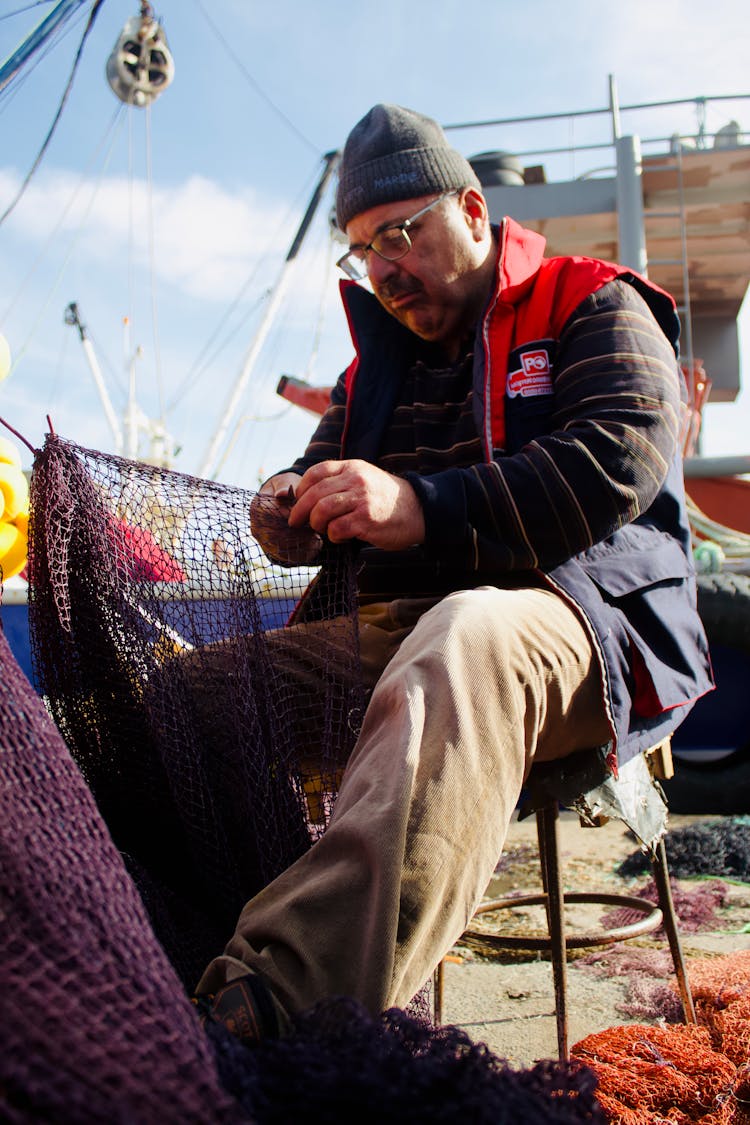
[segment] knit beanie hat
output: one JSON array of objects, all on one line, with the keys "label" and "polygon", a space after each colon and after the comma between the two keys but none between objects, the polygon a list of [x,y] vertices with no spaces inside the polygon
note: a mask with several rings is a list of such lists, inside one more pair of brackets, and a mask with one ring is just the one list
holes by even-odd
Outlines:
[{"label": "knit beanie hat", "polygon": [[479,180],[467,160],[449,145],[441,126],[434,120],[408,109],[393,104],[378,104],[373,107],[352,130],[346,142],[339,167],[336,205],[338,226],[343,231],[353,217],[377,205],[470,186],[480,189]]}]

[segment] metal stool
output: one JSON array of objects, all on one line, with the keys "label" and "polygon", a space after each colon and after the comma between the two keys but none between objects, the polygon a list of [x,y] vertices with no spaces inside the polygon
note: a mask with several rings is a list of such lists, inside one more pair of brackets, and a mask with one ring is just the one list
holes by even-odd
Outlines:
[{"label": "metal stool", "polygon": [[[567,994],[567,949],[599,946],[634,938],[653,931],[663,923],[670,947],[686,1023],[697,1023],[684,960],[671,891],[664,839],[668,809],[657,779],[672,776],[671,748],[669,739],[620,768],[617,779],[610,772],[603,749],[582,751],[561,760],[534,766],[527,780],[518,819],[536,813],[543,894],[506,898],[481,904],[475,915],[522,905],[545,904],[549,937],[498,935],[467,929],[463,936],[491,948],[535,950],[551,954],[555,999],[558,1052],[561,1062],[568,1059]],[[645,899],[620,894],[564,893],[559,858],[557,822],[559,805],[575,809],[584,827],[600,827],[609,819],[620,819],[631,829],[650,858],[660,906],[656,907]],[[628,926],[565,937],[564,905],[576,903],[594,903],[640,911],[644,916]],[[435,1021],[442,1023],[444,968],[442,960],[435,971]]]}]

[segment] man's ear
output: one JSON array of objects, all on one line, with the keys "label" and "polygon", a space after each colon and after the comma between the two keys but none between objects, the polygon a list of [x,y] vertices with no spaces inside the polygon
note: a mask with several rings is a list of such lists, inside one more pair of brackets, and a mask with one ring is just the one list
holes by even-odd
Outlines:
[{"label": "man's ear", "polygon": [[483,195],[479,190],[469,186],[463,190],[460,200],[460,204],[466,221],[473,234],[476,241],[482,241],[489,231],[489,213],[487,204]]}]

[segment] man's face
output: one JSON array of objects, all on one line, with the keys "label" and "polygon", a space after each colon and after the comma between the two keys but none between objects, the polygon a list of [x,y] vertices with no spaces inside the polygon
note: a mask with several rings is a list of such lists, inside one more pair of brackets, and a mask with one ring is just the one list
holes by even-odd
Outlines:
[{"label": "man's face", "polygon": [[[368,276],[375,295],[387,311],[423,340],[442,344],[449,353],[456,350],[466,332],[473,327],[485,302],[489,288],[488,259],[492,245],[484,201],[479,193],[468,190],[455,197],[447,198],[408,228],[412,246],[408,253],[397,261],[385,261],[371,250],[367,257]],[[355,216],[346,227],[350,246],[367,246],[378,233],[409,218],[434,199],[433,194],[401,202],[382,204]]]}]

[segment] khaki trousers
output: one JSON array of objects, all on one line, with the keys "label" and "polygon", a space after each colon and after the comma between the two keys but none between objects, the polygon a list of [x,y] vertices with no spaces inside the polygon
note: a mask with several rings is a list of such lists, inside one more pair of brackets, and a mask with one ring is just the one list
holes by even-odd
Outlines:
[{"label": "khaki trousers", "polygon": [[224,954],[210,963],[197,989],[209,993],[251,969],[261,974],[287,1012],[301,1010],[326,997],[345,995],[360,1000],[373,1014],[408,1003],[466,927],[494,871],[525,776],[534,760],[549,760],[611,739],[598,662],[581,619],[553,592],[540,589],[505,590],[483,587],[435,599],[400,601],[363,609],[361,635],[366,675],[377,679],[359,738],[345,770],[329,827],[313,847],[245,906]]}]

